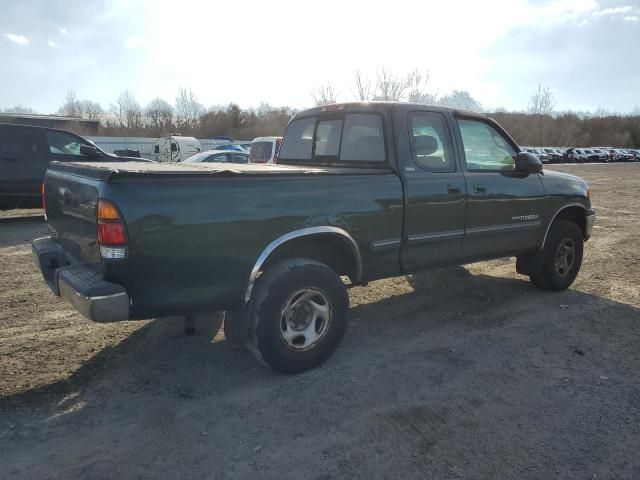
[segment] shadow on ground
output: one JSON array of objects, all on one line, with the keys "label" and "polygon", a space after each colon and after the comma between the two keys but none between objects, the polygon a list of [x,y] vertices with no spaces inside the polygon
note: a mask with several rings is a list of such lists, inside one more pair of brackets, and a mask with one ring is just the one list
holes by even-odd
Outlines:
[{"label": "shadow on ground", "polygon": [[451,268],[410,277],[414,292],[367,303],[362,291],[351,291],[360,304],[351,309],[349,330],[341,347],[327,363],[318,369],[295,376],[278,375],[256,363],[245,350],[235,350],[204,324],[195,337],[184,337],[180,320],[165,319],[149,322],[115,347],[101,351],[64,381],[0,399],[2,417],[12,425],[0,425],[0,478],[206,478],[491,478],[632,478],[640,466],[635,454],[640,425],[640,393],[632,381],[640,367],[639,347],[640,311],[633,307],[576,291],[554,294],[539,292],[526,281],[471,273],[465,268]]}]

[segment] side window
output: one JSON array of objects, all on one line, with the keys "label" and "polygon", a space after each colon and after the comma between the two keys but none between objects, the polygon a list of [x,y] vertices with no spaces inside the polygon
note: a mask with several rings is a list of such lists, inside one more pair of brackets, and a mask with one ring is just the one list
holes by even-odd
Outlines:
[{"label": "side window", "polygon": [[304,118],[291,122],[288,127],[282,142],[279,157],[283,160],[311,160],[313,135],[315,124],[315,116],[308,118]]},{"label": "side window", "polygon": [[154,148],[154,153],[157,154],[159,153],[159,145],[155,145]]},{"label": "side window", "polygon": [[69,155],[83,157],[85,156],[80,153],[80,146],[84,144],[77,138],[64,132],[60,132],[48,130],[44,130],[46,136],[49,144],[49,149],[52,154],[63,155]]},{"label": "side window", "polygon": [[177,152],[178,150],[177,144],[172,142],[171,145],[171,152]]},{"label": "side window", "polygon": [[338,119],[333,120],[324,120],[319,122],[316,131],[314,147],[314,156],[337,156],[339,152],[340,138],[343,120]]},{"label": "side window", "polygon": [[5,159],[18,160],[41,160],[45,155],[45,151],[46,147],[39,129],[33,128],[6,127],[3,137],[3,144],[1,150],[3,150],[3,156]]},{"label": "side window", "polygon": [[382,120],[379,115],[369,114],[347,114],[345,118],[344,129],[340,152],[340,161],[384,161],[386,156],[385,153]]},{"label": "side window", "polygon": [[410,143],[414,162],[421,168],[431,172],[453,172],[456,170],[455,163],[455,158],[449,133],[446,126],[445,120],[441,114],[433,112],[414,112],[409,115],[409,127]]},{"label": "side window", "polygon": [[231,162],[234,163],[240,164],[244,164],[248,163],[248,157],[247,155],[237,154],[231,154]]},{"label": "side window", "polygon": [[467,168],[471,170],[510,171],[515,170],[515,158],[516,152],[500,133],[487,123],[473,120],[464,120],[460,119],[458,122],[460,132],[464,148]]},{"label": "side window", "polygon": [[228,158],[227,154],[216,154],[218,155],[213,155],[209,157],[204,161],[208,163],[223,162],[227,162]]}]

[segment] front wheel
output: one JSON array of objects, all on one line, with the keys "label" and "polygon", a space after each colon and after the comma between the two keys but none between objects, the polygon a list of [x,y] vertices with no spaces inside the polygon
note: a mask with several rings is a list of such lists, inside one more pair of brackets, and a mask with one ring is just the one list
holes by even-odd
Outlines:
[{"label": "front wheel", "polygon": [[346,330],[349,301],[346,289],[339,276],[329,266],[313,260],[300,258],[285,260],[271,267],[258,278],[254,292],[254,303],[249,335],[248,348],[253,355],[277,371],[285,373],[298,373],[314,368],[326,360],[338,346]]},{"label": "front wheel", "polygon": [[533,284],[541,289],[553,291],[559,291],[567,289],[574,281],[580,269],[583,256],[583,233],[579,226],[569,221],[560,219],[555,221],[549,232],[545,246],[539,257],[539,264],[534,266],[529,275]]}]

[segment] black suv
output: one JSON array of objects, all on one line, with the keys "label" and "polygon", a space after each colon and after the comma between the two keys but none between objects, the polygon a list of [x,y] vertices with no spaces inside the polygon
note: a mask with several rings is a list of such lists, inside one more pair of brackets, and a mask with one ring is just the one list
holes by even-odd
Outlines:
[{"label": "black suv", "polygon": [[106,153],[87,140],[78,135],[67,131],[43,127],[7,124],[0,124],[0,208],[35,207],[39,205],[40,189],[49,161],[126,161],[130,160],[142,161],[138,158],[120,157]]}]

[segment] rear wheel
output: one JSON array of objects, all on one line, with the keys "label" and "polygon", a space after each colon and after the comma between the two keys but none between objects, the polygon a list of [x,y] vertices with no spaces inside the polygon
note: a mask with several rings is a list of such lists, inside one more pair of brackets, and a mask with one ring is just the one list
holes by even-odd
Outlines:
[{"label": "rear wheel", "polygon": [[287,373],[298,373],[314,368],[326,360],[338,346],[346,330],[349,300],[346,289],[339,276],[327,265],[308,259],[288,259],[271,267],[258,278],[254,292],[254,304],[248,344],[249,351],[258,359],[277,371]]},{"label": "rear wheel", "polygon": [[544,249],[536,257],[536,264],[531,265],[529,275],[533,284],[544,290],[559,291],[567,289],[574,281],[580,269],[583,255],[583,237],[582,230],[575,223],[560,219],[555,221],[549,232]]}]

